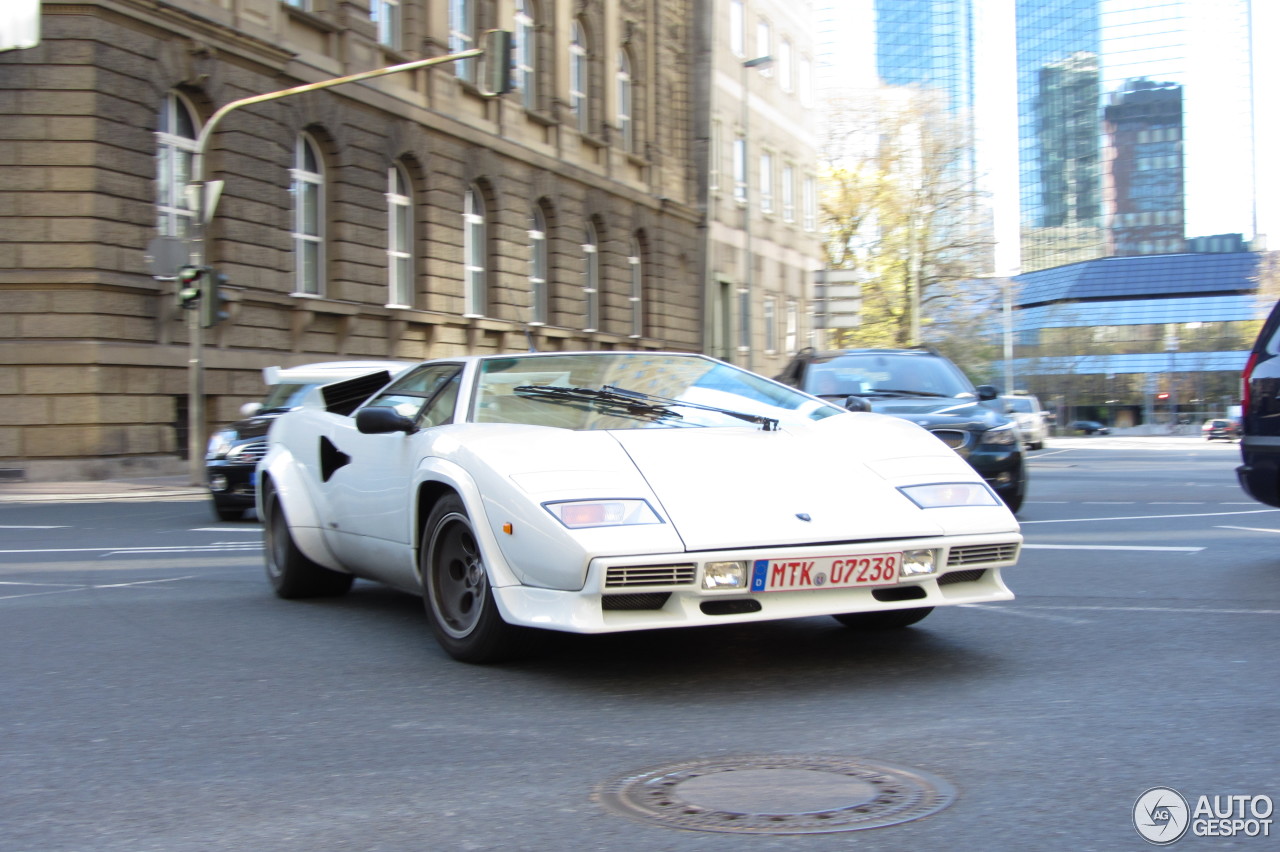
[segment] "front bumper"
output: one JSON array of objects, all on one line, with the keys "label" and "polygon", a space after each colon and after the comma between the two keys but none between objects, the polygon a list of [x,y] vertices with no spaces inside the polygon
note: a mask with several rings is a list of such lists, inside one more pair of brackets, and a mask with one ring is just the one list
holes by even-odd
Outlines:
[{"label": "front bumper", "polygon": [[249,464],[213,459],[206,461],[206,479],[212,498],[219,506],[253,508],[255,504],[256,464]]},{"label": "front bumper", "polygon": [[[753,550],[688,553],[593,559],[582,591],[562,591],[518,585],[493,588],[500,611],[508,623],[578,633],[601,633],[747,622],[1009,600],[1014,596],[1002,580],[1001,569],[1015,565],[1022,541],[1018,533],[814,546],[763,551]],[[736,589],[703,589],[701,583],[706,562],[752,561],[766,556],[771,559],[802,559],[827,556],[845,556],[927,548],[940,549],[939,567],[934,574],[906,578],[893,585],[759,592]],[[652,583],[619,585],[610,581],[610,569],[644,567],[674,568],[665,579],[658,570]]]}]

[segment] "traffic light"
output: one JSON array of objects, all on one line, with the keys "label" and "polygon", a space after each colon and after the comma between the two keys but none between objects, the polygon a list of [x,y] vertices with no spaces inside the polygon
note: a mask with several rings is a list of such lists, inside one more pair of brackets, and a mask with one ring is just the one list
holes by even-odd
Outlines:
[{"label": "traffic light", "polygon": [[205,272],[205,268],[188,265],[184,265],[177,272],[177,283],[178,289],[177,294],[179,306],[184,309],[194,309],[201,298],[202,292],[202,285],[201,280]]},{"label": "traffic light", "polygon": [[487,31],[484,36],[484,57],[486,64],[486,81],[489,94],[500,95],[512,91],[515,86],[513,76],[514,40],[511,32],[497,29]]},{"label": "traffic light", "polygon": [[227,282],[226,276],[214,269],[205,267],[202,282],[202,288],[203,292],[200,300],[201,324],[204,328],[210,328],[229,316],[226,307],[227,299],[221,289]]}]

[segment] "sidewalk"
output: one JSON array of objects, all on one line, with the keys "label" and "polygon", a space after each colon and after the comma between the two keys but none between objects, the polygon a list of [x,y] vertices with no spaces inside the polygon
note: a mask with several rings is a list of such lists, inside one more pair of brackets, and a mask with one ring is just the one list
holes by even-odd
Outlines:
[{"label": "sidewalk", "polygon": [[0,503],[33,502],[55,502],[136,499],[196,500],[208,498],[208,488],[202,485],[190,485],[187,475],[116,480],[61,482],[30,482],[26,481],[0,482]]}]

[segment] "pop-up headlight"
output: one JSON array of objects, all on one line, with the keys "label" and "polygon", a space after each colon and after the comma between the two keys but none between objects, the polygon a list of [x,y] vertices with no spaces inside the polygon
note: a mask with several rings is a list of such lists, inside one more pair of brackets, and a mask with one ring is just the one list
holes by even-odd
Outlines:
[{"label": "pop-up headlight", "polygon": [[545,508],[567,527],[571,529],[629,525],[658,524],[663,522],[643,499],[608,499],[554,502],[544,504]]},{"label": "pop-up headlight", "polygon": [[999,498],[984,484],[972,482],[960,483],[934,483],[900,487],[899,490],[919,507],[923,509],[970,506],[994,506],[1000,504]]},{"label": "pop-up headlight", "polygon": [[702,584],[702,589],[743,589],[747,587],[747,563],[740,561],[730,561],[728,562],[709,562],[704,565]]}]

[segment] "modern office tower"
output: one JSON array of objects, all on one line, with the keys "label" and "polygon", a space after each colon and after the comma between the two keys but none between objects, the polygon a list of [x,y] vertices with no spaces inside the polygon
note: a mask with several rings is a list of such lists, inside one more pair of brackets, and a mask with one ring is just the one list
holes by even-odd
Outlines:
[{"label": "modern office tower", "polygon": [[1106,147],[1109,154],[1104,180],[1106,198],[1111,224],[1108,230],[1110,255],[1126,256],[1182,252],[1185,248],[1183,143],[1184,135],[1182,86],[1140,79],[1130,81],[1123,90],[1112,94],[1103,111]]}]

